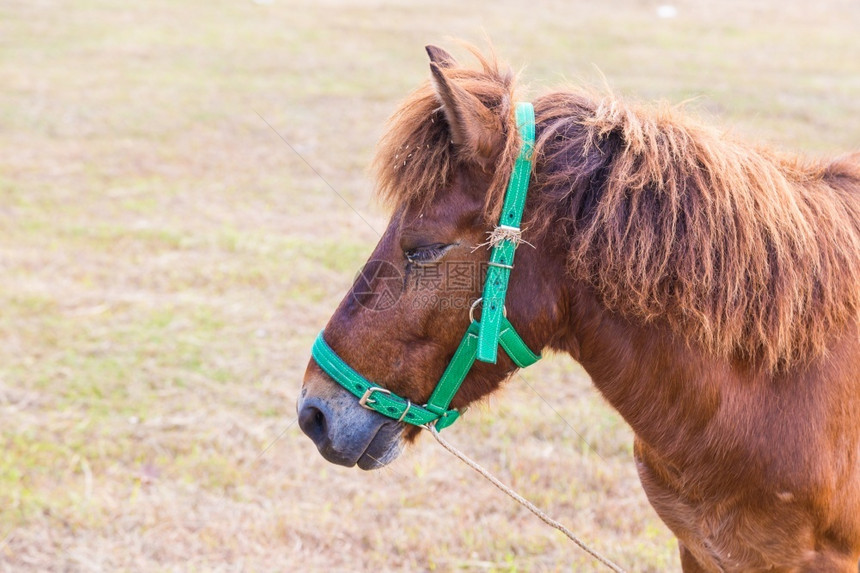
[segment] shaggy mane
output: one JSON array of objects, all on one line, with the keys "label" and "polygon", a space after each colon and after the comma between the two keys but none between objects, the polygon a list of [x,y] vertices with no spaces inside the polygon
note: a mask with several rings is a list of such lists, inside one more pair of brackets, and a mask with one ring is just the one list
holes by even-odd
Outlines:
[{"label": "shaggy mane", "polygon": [[[530,242],[551,241],[569,248],[568,271],[573,279],[589,283],[607,308],[643,323],[660,321],[713,353],[776,371],[825,353],[828,341],[860,318],[860,153],[827,163],[784,156],[734,140],[673,108],[637,106],[615,96],[574,89],[534,99],[537,123],[536,159],[524,226]],[[380,197],[394,210],[417,201],[428,201],[448,184],[455,170],[461,167],[437,98],[428,82],[411,95],[395,113],[379,145],[375,162]],[[518,146],[511,104],[514,100],[514,75],[476,53],[484,70],[454,69],[449,75],[501,116],[506,135],[495,176],[487,195],[487,220],[496,221]]]}]

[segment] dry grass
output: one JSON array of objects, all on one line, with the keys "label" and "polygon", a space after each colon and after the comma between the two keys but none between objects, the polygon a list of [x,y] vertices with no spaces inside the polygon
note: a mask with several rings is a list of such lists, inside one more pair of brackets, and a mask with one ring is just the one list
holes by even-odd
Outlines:
[{"label": "dry grass", "polygon": [[[362,174],[385,117],[404,94],[428,74],[422,46],[450,35],[479,40],[485,29],[508,61],[529,64],[524,78],[548,86],[564,78],[597,78],[592,62],[622,91],[675,101],[702,95],[693,107],[760,138],[816,153],[856,147],[860,130],[857,3],[847,1],[788,8],[783,2],[681,2],[676,20],[657,20],[654,5],[631,1],[601,7],[552,2],[535,10],[530,3],[396,2],[153,2],[14,0],[0,4],[0,428],[0,570],[380,570],[580,571],[595,567],[583,554],[425,439],[391,467],[371,474],[329,466],[293,424],[296,393],[313,340],[386,223]],[[445,433],[457,444],[626,567],[646,571],[677,570],[675,544],[640,492],[630,453],[631,434],[571,361],[556,357],[526,371],[501,395]],[[341,199],[260,120],[259,113],[339,192]]]}]

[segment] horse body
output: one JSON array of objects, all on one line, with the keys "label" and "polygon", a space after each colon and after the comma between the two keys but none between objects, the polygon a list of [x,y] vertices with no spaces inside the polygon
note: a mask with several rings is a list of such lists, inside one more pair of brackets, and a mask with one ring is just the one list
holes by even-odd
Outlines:
[{"label": "horse body", "polygon": [[[829,163],[810,163],[742,145],[670,111],[646,112],[615,98],[571,90],[536,98],[537,136],[533,182],[526,205],[525,238],[536,248],[519,248],[508,297],[508,316],[530,348],[562,351],[581,363],[603,395],[631,426],[636,436],[634,451],[641,482],[656,512],[678,537],[684,571],[856,571],[860,544],[860,154]],[[513,77],[482,57],[483,71],[464,70],[440,48],[430,48],[432,80],[401,105],[379,147],[376,162],[380,194],[392,204],[395,214],[371,258],[402,270],[404,290],[396,306],[376,313],[362,306],[354,286],[325,328],[326,340],[357,372],[418,404],[426,402],[468,324],[468,307],[480,291],[451,289],[451,277],[441,275],[431,294],[445,298],[445,306],[423,304],[416,286],[420,269],[453,262],[479,268],[488,256],[480,247],[497,216],[516,147],[516,128],[512,125]],[[298,408],[301,426],[329,461],[369,469],[388,463],[419,431],[358,407],[356,400],[310,362]],[[496,364],[476,363],[451,404],[462,407],[493,392],[516,368],[502,352]]]},{"label": "horse body", "polygon": [[855,373],[860,371],[860,352],[856,329],[834,343],[833,352],[845,360],[824,359],[808,366],[801,375],[772,376],[734,367],[723,360],[706,359],[670,334],[638,329],[618,317],[606,316],[592,300],[583,306],[598,315],[575,321],[575,325],[592,324],[592,328],[573,327],[571,336],[577,340],[571,353],[589,373],[596,386],[636,432],[634,453],[642,485],[658,515],[679,538],[685,571],[764,571],[768,570],[851,571],[856,567],[860,526],[860,435],[852,418],[860,409],[860,384]]}]

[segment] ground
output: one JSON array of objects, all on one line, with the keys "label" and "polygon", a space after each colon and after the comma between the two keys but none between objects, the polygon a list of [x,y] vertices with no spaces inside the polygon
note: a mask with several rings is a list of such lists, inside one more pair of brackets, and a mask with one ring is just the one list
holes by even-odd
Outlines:
[{"label": "ground", "polygon": [[[584,553],[447,454],[428,435],[387,469],[370,473],[328,465],[295,425],[295,402],[311,344],[385,227],[386,213],[372,201],[372,182],[365,170],[385,119],[404,95],[429,75],[423,45],[434,42],[469,60],[450,36],[482,44],[489,35],[500,55],[521,72],[527,98],[564,82],[607,85],[634,98],[685,101],[693,112],[754,140],[816,156],[856,149],[860,143],[859,4],[850,0],[787,4],[778,0],[677,3],[675,18],[658,18],[658,3],[627,0],[612,3],[439,1],[423,6],[407,1],[231,1],[7,0],[0,5],[0,431],[0,571],[367,571],[599,571]],[[618,563],[634,571],[677,570],[676,542],[643,497],[631,457],[631,433],[572,360],[553,356],[511,380],[504,391],[444,432],[450,440]]]}]

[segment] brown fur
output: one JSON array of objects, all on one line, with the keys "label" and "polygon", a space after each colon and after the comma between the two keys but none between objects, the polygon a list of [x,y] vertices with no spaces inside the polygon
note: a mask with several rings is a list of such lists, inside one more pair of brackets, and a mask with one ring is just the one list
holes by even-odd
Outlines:
[{"label": "brown fur", "polygon": [[[656,109],[630,104],[612,94],[602,96],[575,89],[535,99],[538,137],[534,181],[525,225],[533,243],[546,234],[570,246],[569,269],[572,276],[592,284],[604,305],[639,321],[662,320],[713,352],[773,370],[815,357],[826,350],[828,340],[858,319],[860,308],[860,201],[847,183],[860,178],[860,156],[831,162],[816,162],[786,157],[739,142],[666,106]],[[392,118],[375,160],[380,197],[394,207],[431,202],[437,190],[446,188],[457,165],[475,160],[474,153],[459,157],[433,87],[428,83],[412,94]],[[504,119],[498,129],[506,135],[486,200],[486,220],[496,221],[517,146],[511,110],[515,87],[511,72],[501,72],[498,64],[481,57],[482,71],[454,68],[443,73]]]}]

